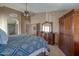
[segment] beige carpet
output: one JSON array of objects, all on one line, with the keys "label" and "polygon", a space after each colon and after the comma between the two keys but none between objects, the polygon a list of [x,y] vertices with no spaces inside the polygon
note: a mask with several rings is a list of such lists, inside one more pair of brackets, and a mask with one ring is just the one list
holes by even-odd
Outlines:
[{"label": "beige carpet", "polygon": [[52,45],[54,46],[50,45],[49,44],[50,50],[49,56],[65,56],[65,54],[59,49],[57,45]]}]

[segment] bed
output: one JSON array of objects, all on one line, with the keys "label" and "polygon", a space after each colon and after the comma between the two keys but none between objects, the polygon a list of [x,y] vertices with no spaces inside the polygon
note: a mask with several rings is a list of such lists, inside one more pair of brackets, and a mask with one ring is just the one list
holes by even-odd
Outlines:
[{"label": "bed", "polygon": [[48,55],[49,51],[49,48],[47,43],[43,38],[32,35],[27,35],[22,34],[22,35],[8,36],[8,39],[7,44],[0,44],[0,56],[44,56]]}]

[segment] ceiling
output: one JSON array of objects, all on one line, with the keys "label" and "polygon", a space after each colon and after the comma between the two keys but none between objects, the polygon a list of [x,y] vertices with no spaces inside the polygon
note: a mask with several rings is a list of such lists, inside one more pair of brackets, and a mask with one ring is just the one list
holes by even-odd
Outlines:
[{"label": "ceiling", "polygon": [[[55,11],[64,10],[76,8],[79,8],[79,3],[27,3],[27,9],[32,12],[38,13],[39,12],[45,12],[48,11],[46,12]],[[24,3],[0,3],[0,6],[6,6],[23,12],[26,10],[26,4]]]}]

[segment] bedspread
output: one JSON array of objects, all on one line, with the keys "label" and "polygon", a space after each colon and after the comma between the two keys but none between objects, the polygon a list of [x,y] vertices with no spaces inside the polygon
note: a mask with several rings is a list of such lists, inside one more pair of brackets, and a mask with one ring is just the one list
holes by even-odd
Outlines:
[{"label": "bedspread", "polygon": [[43,38],[32,35],[18,35],[16,36],[8,37],[8,44],[4,45],[0,45],[0,55],[5,56],[27,56],[34,52],[35,51],[41,48],[45,48],[48,49],[48,44],[47,43]]}]

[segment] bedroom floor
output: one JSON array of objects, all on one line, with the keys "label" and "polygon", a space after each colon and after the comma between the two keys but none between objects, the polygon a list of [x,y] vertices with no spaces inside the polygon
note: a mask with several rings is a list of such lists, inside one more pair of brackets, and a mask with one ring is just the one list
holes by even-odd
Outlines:
[{"label": "bedroom floor", "polygon": [[49,44],[50,50],[49,56],[65,56],[65,54],[59,49],[57,45],[52,45],[54,46],[50,45]]}]

